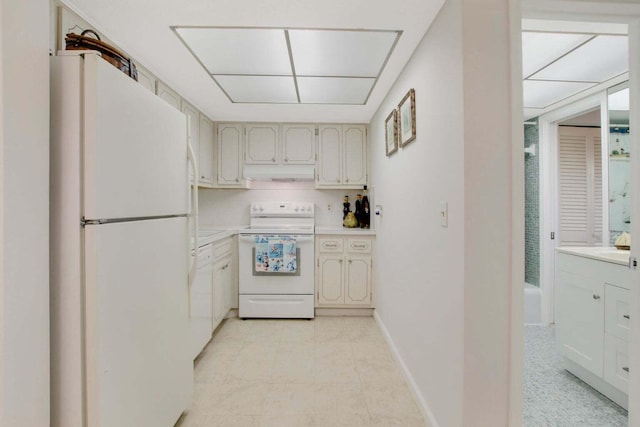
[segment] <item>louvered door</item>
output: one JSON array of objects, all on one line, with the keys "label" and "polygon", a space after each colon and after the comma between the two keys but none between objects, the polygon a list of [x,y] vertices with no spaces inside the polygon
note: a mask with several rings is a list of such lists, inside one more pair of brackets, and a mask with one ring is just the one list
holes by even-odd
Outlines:
[{"label": "louvered door", "polygon": [[566,127],[562,125],[559,130],[559,246],[594,246],[601,245],[602,237],[602,166],[600,128]]}]

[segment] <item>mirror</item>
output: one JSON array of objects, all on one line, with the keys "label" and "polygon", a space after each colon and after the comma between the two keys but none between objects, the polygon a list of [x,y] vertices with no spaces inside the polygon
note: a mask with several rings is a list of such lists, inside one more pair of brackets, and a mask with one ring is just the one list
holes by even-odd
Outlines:
[{"label": "mirror", "polygon": [[629,105],[629,94],[628,83],[609,89],[608,95],[609,139],[608,143],[609,161],[609,215],[610,245],[612,246],[618,236],[624,231],[630,232],[631,215],[630,184],[631,177],[630,170]]}]

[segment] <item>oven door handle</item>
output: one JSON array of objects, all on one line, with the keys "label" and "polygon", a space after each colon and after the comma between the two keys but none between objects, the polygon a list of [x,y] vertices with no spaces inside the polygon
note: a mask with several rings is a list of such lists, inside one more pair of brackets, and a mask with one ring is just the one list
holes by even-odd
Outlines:
[{"label": "oven door handle", "polygon": [[[314,235],[307,235],[303,236],[297,235],[286,235],[284,234],[280,235],[264,234],[264,236],[282,237],[293,237],[297,243],[300,242],[314,242]],[[246,242],[255,242],[256,236],[263,236],[259,234],[258,235],[254,234],[250,235],[240,234],[239,239]]]}]

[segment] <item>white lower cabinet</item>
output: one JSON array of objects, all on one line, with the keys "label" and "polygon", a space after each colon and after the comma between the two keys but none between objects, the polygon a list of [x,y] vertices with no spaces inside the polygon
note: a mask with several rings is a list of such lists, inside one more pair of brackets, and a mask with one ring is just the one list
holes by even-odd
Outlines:
[{"label": "white lower cabinet", "polygon": [[628,266],[567,253],[556,253],[555,309],[556,331],[556,342],[558,350],[567,359],[567,369],[622,406],[627,407],[628,379],[629,374],[628,339],[630,315],[629,304],[629,292],[630,278]]},{"label": "white lower cabinet", "polygon": [[334,235],[321,235],[316,238],[316,252],[317,256],[316,269],[316,307],[334,307],[369,308],[373,307],[372,275],[373,262],[372,255],[373,238],[369,236],[356,237]]},{"label": "white lower cabinet", "polygon": [[232,238],[227,238],[213,244],[213,310],[212,321],[214,330],[226,316],[231,307],[231,301],[232,277],[231,273],[232,267]]}]

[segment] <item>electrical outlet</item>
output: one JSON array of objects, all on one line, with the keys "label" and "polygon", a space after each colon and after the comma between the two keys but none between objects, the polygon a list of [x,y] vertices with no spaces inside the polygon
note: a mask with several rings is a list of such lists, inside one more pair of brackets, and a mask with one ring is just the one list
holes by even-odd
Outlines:
[{"label": "electrical outlet", "polygon": [[333,210],[333,204],[329,203],[327,206],[327,208],[328,212],[332,212]]}]

